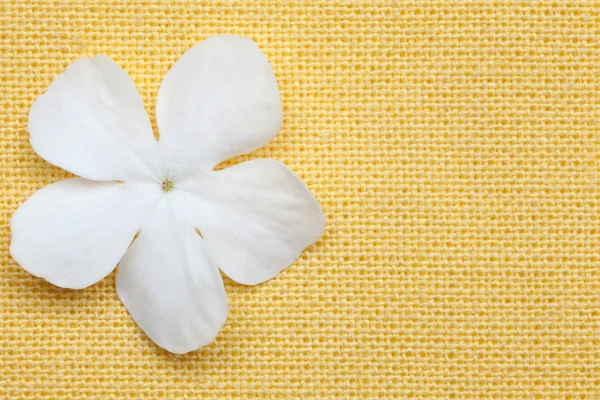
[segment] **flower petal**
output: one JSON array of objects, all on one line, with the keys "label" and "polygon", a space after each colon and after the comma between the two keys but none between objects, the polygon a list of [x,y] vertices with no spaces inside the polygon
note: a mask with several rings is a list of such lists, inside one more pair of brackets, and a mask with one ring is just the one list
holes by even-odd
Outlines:
[{"label": "flower petal", "polygon": [[162,82],[157,99],[157,122],[160,134],[159,146],[167,165],[171,166],[170,176],[176,178],[183,177],[193,168],[198,168],[198,160],[202,161],[206,170],[224,160],[257,149],[272,139],[279,130],[282,122],[282,108],[276,80],[268,60],[258,47],[251,39],[230,35],[218,35],[209,38],[191,48],[175,63]]},{"label": "flower petal", "polygon": [[120,298],[134,319],[144,332],[158,345],[173,353],[184,353],[192,351],[213,341],[226,319],[227,313],[227,300],[222,280],[218,269],[205,247],[204,242],[192,225],[180,217],[177,193],[171,192],[163,197],[155,209],[153,215],[143,227],[139,235],[119,264],[117,275],[117,291]]},{"label": "flower petal", "polygon": [[125,252],[140,226],[140,219],[148,212],[153,201],[160,194],[160,190],[156,191],[157,195],[152,195],[145,191],[145,185],[137,185],[113,182],[96,182],[78,178],[65,180],[47,186],[33,194],[14,214],[11,221],[12,238],[10,250],[13,257],[23,268],[32,274],[43,278],[57,286],[76,289],[87,287],[99,281],[111,272]]},{"label": "flower petal", "polygon": [[236,282],[249,285],[257,284],[272,278],[296,260],[305,247],[317,241],[324,231],[325,217],[320,206],[300,178],[281,162],[268,159],[259,159],[240,164],[208,175],[202,180],[189,180],[182,183],[181,190],[191,194],[188,202],[197,204],[189,209],[196,209],[193,219],[205,239],[213,257],[223,272]]},{"label": "flower petal", "polygon": [[34,102],[29,113],[28,129],[32,146],[39,155],[49,162],[80,176],[95,180],[117,180],[126,181],[144,178],[154,178],[159,175],[157,147],[150,122],[139,94],[130,78],[117,64],[102,55],[91,58],[83,58],[76,60],[54,80],[45,93]]}]

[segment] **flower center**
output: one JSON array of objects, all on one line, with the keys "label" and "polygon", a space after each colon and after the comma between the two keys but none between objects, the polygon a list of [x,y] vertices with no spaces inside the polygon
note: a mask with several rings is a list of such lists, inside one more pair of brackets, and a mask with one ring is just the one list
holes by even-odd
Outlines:
[{"label": "flower center", "polygon": [[163,191],[168,192],[172,190],[174,186],[172,181],[168,180],[163,180],[161,184],[161,187]]}]

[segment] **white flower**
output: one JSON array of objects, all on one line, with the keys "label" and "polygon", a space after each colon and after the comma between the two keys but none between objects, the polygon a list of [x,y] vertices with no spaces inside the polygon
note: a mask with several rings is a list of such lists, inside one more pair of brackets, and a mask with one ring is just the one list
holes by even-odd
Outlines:
[{"label": "white flower", "polygon": [[174,353],[187,353],[213,341],[226,319],[228,306],[223,283],[217,266],[234,281],[251,286],[269,280],[296,260],[305,247],[319,240],[326,224],[322,209],[301,180],[281,162],[269,159],[251,160],[217,172],[212,168],[220,162],[263,146],[277,133],[282,122],[282,110],[276,79],[266,57],[252,40],[226,34],[207,39],[186,52],[165,76],[158,94],[156,110],[160,139],[156,140],[142,101],[132,81],[119,66],[104,56],[75,60],[49,87],[46,93],[37,99],[30,110],[28,128],[33,149],[46,160],[83,178],[63,180],[35,192],[15,213],[11,222],[12,236],[11,255],[26,270],[60,287],[79,289],[94,284],[109,274],[119,262],[116,280],[117,293],[137,324],[160,346]]}]

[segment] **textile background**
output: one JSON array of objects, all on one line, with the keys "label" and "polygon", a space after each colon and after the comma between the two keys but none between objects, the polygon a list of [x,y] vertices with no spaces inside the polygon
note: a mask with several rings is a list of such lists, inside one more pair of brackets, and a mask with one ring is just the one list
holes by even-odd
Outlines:
[{"label": "textile background", "polygon": [[[521,2],[369,2],[291,1],[287,2],[121,1],[91,0],[84,2],[2,0],[0,12],[0,398],[144,399],[301,398],[335,399],[600,398],[600,193],[599,189],[600,109],[600,3],[591,1]],[[185,356],[173,356],[154,345],[135,324],[115,294],[114,274],[83,292],[60,289],[26,273],[9,257],[10,217],[19,204],[39,188],[70,175],[37,157],[28,142],[27,115],[31,103],[70,62],[80,57],[104,53],[122,66],[135,82],[155,123],[154,103],[161,79],[183,52],[207,36],[230,32],[254,38],[274,67],[283,100],[285,120],[280,134],[266,147],[238,159],[269,157],[283,161],[302,177],[323,206],[329,222],[324,237],[278,278],[256,287],[244,287],[225,279],[231,311],[226,325],[212,345]]]}]

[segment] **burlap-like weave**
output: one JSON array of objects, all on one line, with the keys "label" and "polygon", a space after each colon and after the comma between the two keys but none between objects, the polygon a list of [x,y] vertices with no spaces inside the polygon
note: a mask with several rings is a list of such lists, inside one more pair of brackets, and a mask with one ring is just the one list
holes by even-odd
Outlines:
[{"label": "burlap-like weave", "polygon": [[[599,188],[600,110],[600,2],[359,2],[299,1],[281,2],[117,1],[95,0],[80,2],[3,0],[0,11],[0,399],[157,399],[306,398],[333,399],[600,398],[600,195]],[[81,56],[104,53],[122,66],[137,84],[153,121],[156,94],[163,76],[184,51],[209,35],[229,32],[253,38],[266,53],[277,75],[286,117],[281,133],[266,147],[245,157],[273,157],[286,163],[303,178],[323,206],[329,220],[325,236],[286,271],[266,284],[247,288],[225,280],[231,309],[227,324],[211,346],[179,358],[160,349],[142,334],[116,296],[113,275],[85,291],[59,289],[21,270],[9,256],[11,214],[33,191],[69,175],[39,158],[28,143],[27,114],[31,103],[70,62]]]}]

